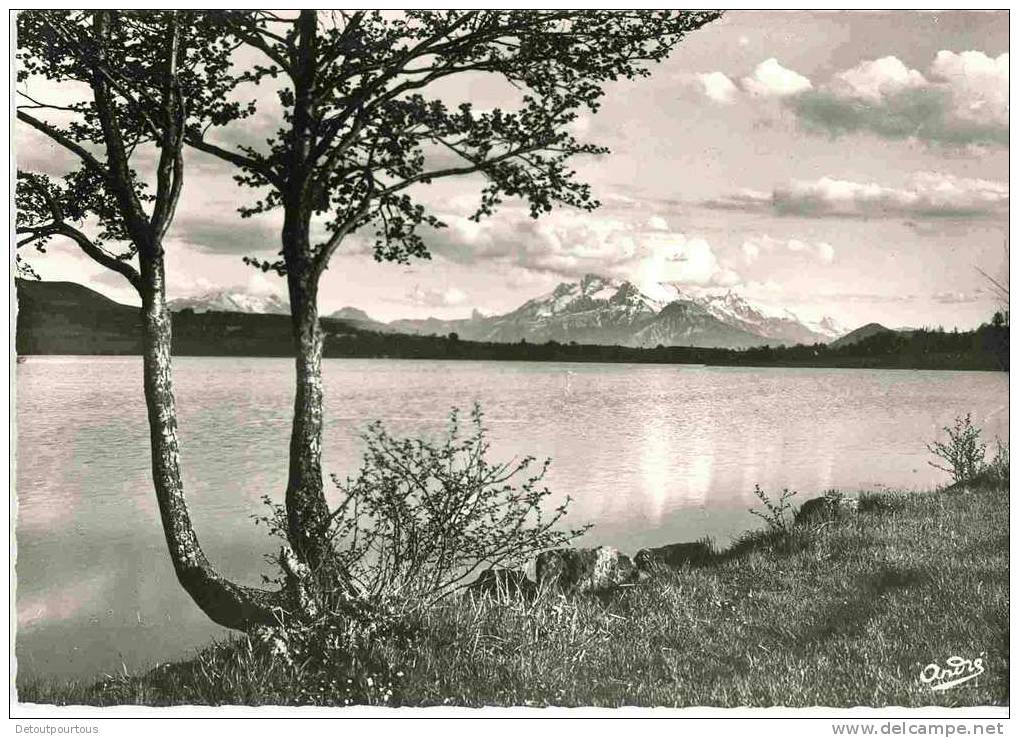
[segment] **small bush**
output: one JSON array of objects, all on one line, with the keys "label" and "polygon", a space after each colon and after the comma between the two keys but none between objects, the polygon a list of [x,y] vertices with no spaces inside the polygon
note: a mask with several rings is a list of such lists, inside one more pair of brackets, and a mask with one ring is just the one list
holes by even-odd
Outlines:
[{"label": "small bush", "polygon": [[794,519],[791,500],[797,493],[786,488],[782,492],[777,501],[772,501],[765,491],[755,484],[754,493],[764,506],[764,510],[750,508],[749,513],[765,521],[769,531],[788,535],[792,530]]},{"label": "small bush", "polygon": [[983,470],[982,476],[989,485],[1007,490],[1009,483],[1009,443],[996,439],[996,443],[995,454],[990,463],[986,465]]},{"label": "small bush", "polygon": [[550,460],[536,466],[534,457],[503,463],[488,460],[489,443],[480,407],[475,405],[470,418],[470,433],[462,432],[458,410],[452,410],[446,435],[437,441],[394,437],[378,421],[362,435],[367,447],[359,476],[344,483],[332,478],[345,497],[333,515],[332,537],[335,554],[359,596],[367,600],[401,600],[425,607],[468,584],[483,568],[522,566],[541,551],[565,546],[590,528],[560,529],[570,501],[569,497],[546,514],[544,505],[552,492],[541,484]]},{"label": "small bush", "polygon": [[948,442],[935,441],[927,445],[927,449],[935,456],[947,463],[947,466],[932,461],[928,462],[933,467],[951,474],[954,484],[965,483],[974,480],[983,469],[986,450],[986,444],[980,442],[980,429],[972,424],[970,414],[955,418],[954,425],[942,428],[948,436]]},{"label": "small bush", "polygon": [[[542,551],[562,547],[586,532],[591,525],[569,530],[560,525],[572,500],[568,497],[548,512],[544,508],[551,492],[541,484],[550,462],[537,464],[533,456],[509,462],[493,462],[487,457],[490,447],[480,408],[476,404],[471,414],[471,432],[462,431],[458,410],[452,410],[446,435],[436,441],[391,436],[378,421],[370,425],[362,437],[367,445],[358,477],[341,482],[333,475],[333,480],[344,496],[332,514],[327,533],[332,549],[330,567],[341,573],[335,590],[316,593],[316,614],[375,622],[388,614],[425,608],[469,584],[483,569],[520,567]],[[285,538],[286,514],[283,507],[264,498],[271,512],[254,520],[267,526],[271,534]],[[287,574],[266,581],[285,583]]]},{"label": "small bush", "polygon": [[842,491],[835,489],[828,489],[823,496],[808,500],[795,512],[793,517],[795,525],[823,524],[843,520],[852,512],[857,509],[857,500],[847,497]]}]

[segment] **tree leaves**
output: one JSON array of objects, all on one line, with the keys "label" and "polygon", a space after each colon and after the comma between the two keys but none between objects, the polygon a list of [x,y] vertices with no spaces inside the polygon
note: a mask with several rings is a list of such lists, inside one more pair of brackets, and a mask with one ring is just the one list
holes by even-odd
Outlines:
[{"label": "tree leaves", "polygon": [[[443,178],[480,174],[486,179],[473,220],[491,216],[506,198],[523,198],[535,218],[560,205],[590,210],[598,206],[587,184],[578,181],[569,161],[575,156],[605,154],[606,148],[577,140],[568,128],[582,110],[596,113],[607,82],[646,76],[649,65],[661,61],[686,34],[719,17],[716,11],[450,11],[303,12],[295,19],[258,11],[224,11],[210,14],[224,34],[262,53],[265,62],[234,73],[234,84],[274,80],[281,109],[277,131],[262,149],[244,149],[237,182],[270,192],[241,210],[247,216],[281,207],[298,216],[306,232],[313,217],[325,217],[332,236],[322,244],[283,244],[283,269],[313,261],[321,272],[340,239],[347,234],[371,225],[376,259],[401,263],[428,255],[420,227],[442,227],[442,221],[419,200],[419,189]],[[521,91],[516,109],[475,110],[469,102],[448,108],[439,84],[452,77],[487,74]],[[437,151],[450,164],[436,165]]]}]

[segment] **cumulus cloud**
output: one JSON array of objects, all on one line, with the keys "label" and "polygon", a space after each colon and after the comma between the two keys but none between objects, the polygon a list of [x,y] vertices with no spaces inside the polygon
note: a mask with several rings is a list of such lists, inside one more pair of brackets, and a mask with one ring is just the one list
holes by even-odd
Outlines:
[{"label": "cumulus cloud", "polygon": [[931,75],[934,80],[948,85],[953,91],[953,101],[956,106],[954,113],[961,118],[977,121],[989,121],[1004,127],[1008,127],[1009,105],[1009,53],[1003,53],[996,58],[992,58],[980,52],[968,51],[957,54],[943,49],[937,55],[931,67]]},{"label": "cumulus cloud", "polygon": [[642,284],[665,281],[696,285],[737,284],[739,276],[717,258],[710,244],[702,239],[671,230],[667,221],[660,216],[642,217],[630,220],[568,211],[559,211],[539,220],[531,219],[525,211],[506,210],[498,218],[478,224],[461,217],[443,217],[450,226],[429,236],[428,243],[432,253],[454,262],[468,264],[487,262],[504,267],[576,280],[589,272]]},{"label": "cumulus cloud", "polygon": [[697,78],[701,85],[705,95],[712,100],[718,103],[725,104],[731,104],[734,100],[738,90],[736,86],[728,76],[721,72],[715,72],[698,74]]},{"label": "cumulus cloud", "polygon": [[792,70],[782,66],[774,57],[759,63],[751,75],[743,78],[741,82],[742,88],[752,95],[760,97],[784,97],[797,94],[812,88],[812,83],[808,78]]},{"label": "cumulus cloud", "polygon": [[659,240],[652,247],[649,254],[640,263],[634,281],[642,285],[651,286],[662,283],[698,286],[730,286],[741,283],[740,277],[735,271],[722,265],[708,242],[703,238],[689,237],[684,234],[670,234],[668,238]]},{"label": "cumulus cloud", "polygon": [[430,289],[423,289],[419,286],[415,286],[406,296],[409,301],[416,305],[431,307],[449,307],[463,304],[467,299],[467,295],[456,287],[450,287],[444,290]]},{"label": "cumulus cloud", "polygon": [[835,257],[835,248],[827,242],[809,242],[798,239],[780,239],[765,235],[757,235],[744,240],[741,249],[745,260],[748,265],[754,263],[762,253],[778,253],[785,252],[813,257],[825,263],[831,263]]},{"label": "cumulus cloud", "polygon": [[961,147],[973,144],[1008,145],[1008,52],[994,58],[978,51],[955,52],[943,50],[938,53],[926,74],[910,68],[894,56],[865,61],[855,67],[835,74],[828,84],[790,97],[787,102],[797,117],[809,127],[835,135],[864,131],[888,139],[915,139],[932,143]]},{"label": "cumulus cloud", "polygon": [[942,49],[924,71],[912,68],[893,55],[862,61],[856,66],[836,72],[825,82],[816,82],[771,58],[761,62],[736,85],[724,72],[707,72],[696,75],[704,94],[716,103],[734,103],[742,92],[751,98],[780,99],[808,129],[836,136],[849,133],[867,133],[890,139],[912,139],[966,150],[973,146],[1008,146],[1008,107],[1009,53],[993,57],[976,50],[957,52]]},{"label": "cumulus cloud", "polygon": [[921,73],[906,66],[893,55],[875,60],[862,62],[854,68],[835,74],[828,88],[843,97],[867,101],[871,103],[879,103],[886,97],[914,88],[927,86],[927,81]]},{"label": "cumulus cloud", "polygon": [[796,180],[774,187],[770,194],[746,190],[705,203],[708,207],[756,212],[769,211],[779,214],[806,217],[843,217],[988,218],[1008,216],[1009,187],[1007,183],[971,178],[964,178],[937,172],[922,172],[913,176],[903,187],[892,187],[873,182],[863,183],[829,177],[812,180]]}]

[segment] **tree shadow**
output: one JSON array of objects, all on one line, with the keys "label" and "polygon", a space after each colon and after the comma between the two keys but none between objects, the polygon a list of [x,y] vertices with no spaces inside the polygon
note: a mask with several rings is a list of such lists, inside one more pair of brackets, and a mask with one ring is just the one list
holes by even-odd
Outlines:
[{"label": "tree shadow", "polygon": [[840,636],[861,634],[871,620],[889,607],[885,595],[896,591],[913,589],[924,582],[926,575],[917,569],[898,567],[884,563],[875,571],[857,578],[854,597],[841,605],[837,605],[823,614],[817,621],[804,632],[798,646],[799,651],[807,652],[809,644],[831,640]]}]

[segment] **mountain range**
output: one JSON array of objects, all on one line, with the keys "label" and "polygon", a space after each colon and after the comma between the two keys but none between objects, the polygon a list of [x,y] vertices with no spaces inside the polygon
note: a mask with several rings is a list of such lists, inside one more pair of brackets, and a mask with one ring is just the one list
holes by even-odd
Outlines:
[{"label": "mountain range", "polygon": [[289,302],[275,294],[259,295],[233,290],[211,291],[200,296],[179,298],[168,301],[168,306],[171,311],[178,312],[188,309],[196,313],[215,312],[230,312],[272,314],[289,314]]},{"label": "mountain range", "polygon": [[[523,340],[537,344],[549,341],[640,347],[679,345],[709,348],[741,348],[830,342],[847,332],[832,319],[827,317],[817,323],[804,322],[788,310],[777,314],[755,306],[733,290],[722,294],[692,295],[671,284],[658,285],[654,298],[627,281],[616,281],[590,273],[577,282],[563,282],[548,294],[529,300],[508,314],[487,316],[475,310],[469,318],[446,320],[436,318],[395,320],[388,323],[377,321],[358,308],[345,307],[328,316],[346,321],[360,329],[426,335],[447,335],[453,333],[465,340],[515,343]],[[170,301],[171,310],[280,313],[288,312],[287,303],[278,297],[253,296],[235,292],[216,292],[201,296]]]},{"label": "mountain range", "polygon": [[[557,342],[512,342],[456,340],[448,334],[410,335],[373,320],[362,311],[348,310],[340,317],[322,316],[324,358],[378,358],[505,361],[610,362],[728,366],[791,366],[912,369],[1009,370],[1009,326],[986,324],[972,331],[915,330],[903,332],[870,323],[826,345],[764,346],[744,350],[659,344],[649,347]],[[15,347],[19,357],[30,355],[140,355],[144,347],[138,306],[121,305],[80,284],[16,279],[17,301]],[[289,315],[250,312],[202,310],[203,304],[197,307],[173,313],[173,355],[178,356],[249,356],[294,357],[292,325]],[[670,300],[655,314],[656,303],[635,311],[639,318],[651,310],[654,319],[643,329],[642,340],[651,341],[675,328],[696,337],[712,326],[710,314],[684,300]],[[531,316],[566,307],[585,288],[563,289],[552,305],[541,299],[530,301]],[[628,310],[646,302],[625,288],[613,308],[622,325]],[[588,282],[585,299],[602,300],[593,282]],[[251,308],[251,302],[235,299],[231,304]],[[488,320],[476,313],[469,320]],[[609,296],[617,297],[620,285]],[[745,314],[743,320],[758,320]]]}]

